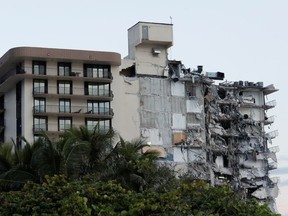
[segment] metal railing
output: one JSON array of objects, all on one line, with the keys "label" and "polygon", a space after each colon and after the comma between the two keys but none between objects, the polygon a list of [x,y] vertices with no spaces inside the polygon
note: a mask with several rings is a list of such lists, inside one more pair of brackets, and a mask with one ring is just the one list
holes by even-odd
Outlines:
[{"label": "metal railing", "polygon": [[113,109],[111,108],[102,107],[98,107],[98,109],[89,108],[86,106],[67,106],[49,105],[36,105],[38,106],[34,106],[33,109],[34,114],[50,113],[72,113],[77,114],[77,113],[81,114],[85,114],[104,115],[113,115]]},{"label": "metal railing", "polygon": [[61,87],[57,89],[57,86],[53,86],[45,87],[47,86],[43,86],[39,87],[35,87],[33,88],[33,92],[34,96],[36,94],[58,94],[77,95],[95,96],[102,97],[113,97],[113,94],[111,90],[99,89],[92,89],[78,88],[74,88],[74,86],[71,90],[69,87]]}]

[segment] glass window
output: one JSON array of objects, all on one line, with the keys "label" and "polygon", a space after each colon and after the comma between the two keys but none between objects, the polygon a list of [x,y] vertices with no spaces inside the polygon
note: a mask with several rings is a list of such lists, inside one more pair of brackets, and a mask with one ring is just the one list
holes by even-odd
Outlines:
[{"label": "glass window", "polygon": [[97,129],[102,132],[106,132],[110,130],[111,126],[111,122],[110,120],[100,119],[101,120],[97,119],[86,119],[86,125],[89,131],[90,130],[94,130],[97,126],[96,130]]},{"label": "glass window", "polygon": [[84,67],[84,75],[85,77],[98,78],[111,78],[110,75],[110,65],[101,65],[85,64]]},{"label": "glass window", "polygon": [[96,101],[88,101],[87,106],[87,112],[95,114],[98,114],[99,111],[98,106],[98,102]]},{"label": "glass window", "polygon": [[33,80],[33,93],[36,94],[42,94],[47,93],[47,80]]},{"label": "glass window", "polygon": [[70,76],[71,74],[71,63],[58,63],[58,75],[61,76]]},{"label": "glass window", "polygon": [[88,87],[88,95],[92,95],[97,96],[98,94],[98,85],[96,84],[89,84]]},{"label": "glass window", "polygon": [[108,102],[99,102],[99,114],[108,115],[109,115],[110,103]]},{"label": "glass window", "polygon": [[46,62],[44,61],[33,61],[32,63],[33,67],[32,70],[33,74],[38,75],[46,75]]},{"label": "glass window", "polygon": [[86,122],[86,126],[88,130],[94,130],[95,127],[98,123],[98,121],[94,119],[88,119]]},{"label": "glass window", "polygon": [[109,115],[110,113],[110,102],[106,102],[92,101],[88,101],[87,104],[87,111],[90,113],[104,115]]},{"label": "glass window", "polygon": [[110,84],[106,84],[90,83],[86,84],[88,83],[84,84],[86,85],[85,90],[86,88],[86,95],[103,96],[110,96]]},{"label": "glass window", "polygon": [[59,112],[66,112],[70,113],[71,111],[71,103],[70,99],[59,99]]},{"label": "glass window", "polygon": [[39,131],[44,130],[42,131],[47,131],[47,118],[45,117],[34,117],[34,131]]},{"label": "glass window", "polygon": [[58,94],[72,94],[72,82],[70,81],[58,81]]},{"label": "glass window", "polygon": [[37,113],[42,112],[46,112],[46,99],[44,98],[34,98],[34,112]]},{"label": "glass window", "polygon": [[72,126],[72,119],[69,117],[59,117],[58,122],[58,130],[60,131],[70,129]]},{"label": "glass window", "polygon": [[105,132],[109,131],[110,129],[110,120],[99,120],[99,124],[98,122],[99,126],[99,130]]}]

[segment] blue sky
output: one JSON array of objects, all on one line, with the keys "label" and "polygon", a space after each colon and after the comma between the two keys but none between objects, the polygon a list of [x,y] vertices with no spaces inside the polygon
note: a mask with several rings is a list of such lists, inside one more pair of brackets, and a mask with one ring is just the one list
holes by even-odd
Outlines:
[{"label": "blue sky", "polygon": [[265,85],[274,84],[280,91],[268,96],[268,100],[277,99],[277,107],[268,111],[268,116],[276,115],[275,124],[271,126],[269,130],[278,130],[279,134],[271,146],[280,145],[280,151],[278,155],[278,170],[273,172],[273,175],[281,177],[280,184],[280,194],[277,200],[278,210],[284,215],[288,215],[288,206],[284,196],[288,193],[288,149],[285,135],[288,119],[286,112],[287,106],[286,91],[288,63],[288,30],[287,26],[288,18],[288,0],[282,0],[200,0],[184,0],[180,1],[158,0],[133,1],[129,0],[120,1],[70,0],[51,0],[47,1],[31,0],[22,1],[16,0],[10,0],[1,2],[0,9],[1,27],[0,42],[0,57],[10,48],[20,46],[29,46],[63,48],[119,52],[124,58],[127,54],[127,29],[139,21],[161,22],[170,23],[172,18],[174,33],[174,45],[169,51],[170,59],[182,60],[186,67],[195,68],[199,65],[203,65],[206,72],[220,71],[225,73],[226,79],[232,81],[247,80],[255,82],[263,81]]}]

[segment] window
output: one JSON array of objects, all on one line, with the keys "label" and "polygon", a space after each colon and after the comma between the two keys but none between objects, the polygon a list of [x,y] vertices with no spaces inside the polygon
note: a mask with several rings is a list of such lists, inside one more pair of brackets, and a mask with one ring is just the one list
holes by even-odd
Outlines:
[{"label": "window", "polygon": [[111,114],[110,113],[110,102],[106,102],[92,101],[92,100],[87,102],[87,110],[90,114],[90,112],[94,114],[107,115]]},{"label": "window", "polygon": [[59,117],[58,122],[58,130],[60,131],[70,129],[72,126],[72,119],[69,117]]},{"label": "window", "polygon": [[110,73],[110,66],[108,65],[101,65],[85,64],[84,67],[84,75],[85,77],[98,78],[111,78]]},{"label": "window", "polygon": [[61,62],[59,63],[58,64],[58,76],[70,76],[71,74],[71,63],[67,63]]},{"label": "window", "polygon": [[186,88],[187,96],[190,97],[196,97],[197,96],[196,91],[196,86],[195,85],[187,84],[186,82]]},{"label": "window", "polygon": [[102,132],[106,132],[110,130],[111,126],[111,122],[110,120],[100,119],[101,120],[97,119],[92,119],[88,118],[90,119],[86,119],[86,126],[88,130],[94,130],[95,128]]},{"label": "window", "polygon": [[46,112],[46,99],[44,98],[34,98],[34,113],[45,112]]},{"label": "window", "polygon": [[106,84],[90,83],[85,83],[85,93],[86,95],[101,96],[110,96],[110,84]]},{"label": "window", "polygon": [[34,135],[34,144],[36,142],[41,138],[43,138],[43,136],[41,135]]},{"label": "window", "polygon": [[58,81],[58,94],[72,94],[72,82],[70,81]]},{"label": "window", "polygon": [[32,70],[33,74],[38,75],[46,75],[46,62],[44,61],[33,61],[32,63],[33,67]]},{"label": "window", "polygon": [[142,39],[144,40],[148,40],[149,38],[149,30],[148,32],[149,27],[145,25],[143,25],[142,28]]},{"label": "window", "polygon": [[36,94],[43,94],[47,93],[47,80],[33,80],[33,93]]},{"label": "window", "polygon": [[70,99],[59,99],[59,112],[63,112],[70,113],[71,111],[71,103]]},{"label": "window", "polygon": [[42,131],[47,131],[47,117],[34,117],[34,131],[39,131],[44,130]]}]

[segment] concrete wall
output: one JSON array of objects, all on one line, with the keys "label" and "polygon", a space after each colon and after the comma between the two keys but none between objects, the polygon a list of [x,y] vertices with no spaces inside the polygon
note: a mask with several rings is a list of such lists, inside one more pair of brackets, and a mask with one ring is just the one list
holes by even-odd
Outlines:
[{"label": "concrete wall", "polygon": [[16,85],[15,87],[5,94],[4,103],[5,113],[5,117],[4,121],[5,125],[5,132],[4,139],[9,142],[10,142],[11,138],[13,138],[15,142],[16,140],[16,98]]},{"label": "concrete wall", "polygon": [[33,123],[34,125],[33,118],[33,108],[34,104],[33,97],[33,80],[31,79],[25,79],[24,81],[23,79],[22,92],[22,134],[31,144],[33,141]]},{"label": "concrete wall", "polygon": [[[157,44],[140,44],[135,48],[136,58],[135,56],[136,64],[136,70],[137,74],[140,74],[164,76],[164,70],[168,63],[167,56],[168,55],[167,50],[164,46]],[[155,56],[152,52],[153,48],[157,48],[161,53]]]},{"label": "concrete wall", "polygon": [[[140,100],[138,95],[139,93],[139,80],[133,77],[131,78],[119,75],[119,68],[113,68],[112,71],[113,77],[113,81],[111,86],[114,96],[112,103],[111,103],[114,113],[112,127],[126,140],[131,140],[140,137],[140,119],[138,109],[140,106]],[[122,60],[128,64],[122,64],[128,67],[129,63],[126,62],[126,60]],[[130,66],[134,63],[130,62]]]}]

